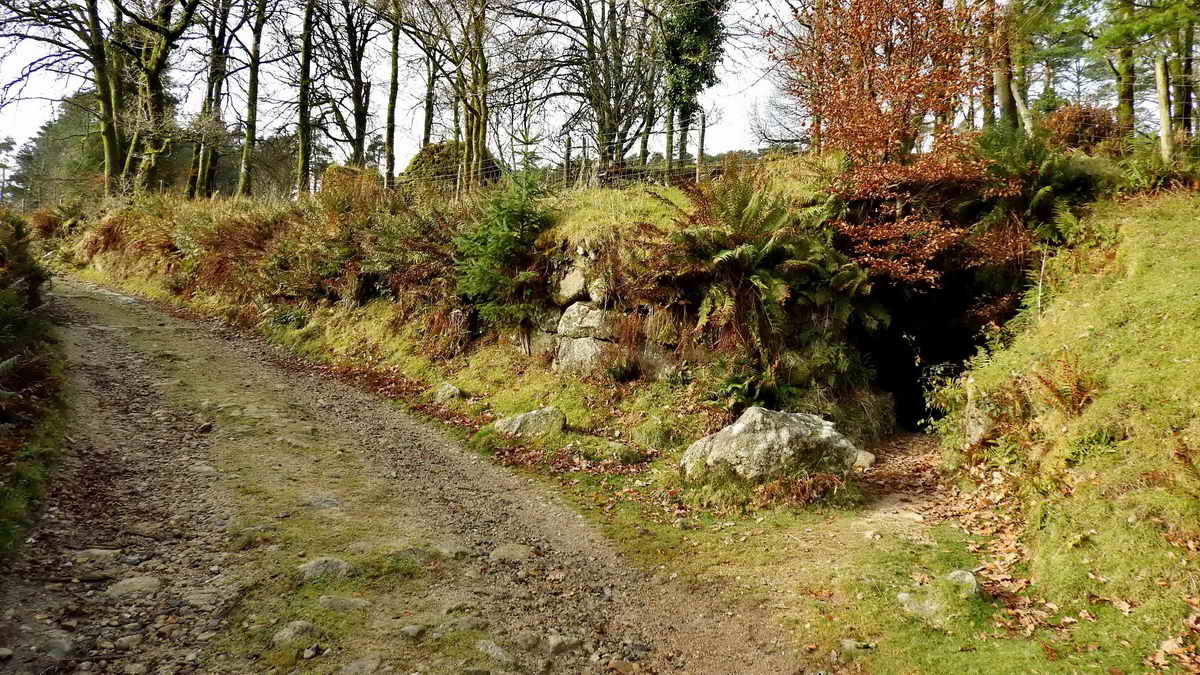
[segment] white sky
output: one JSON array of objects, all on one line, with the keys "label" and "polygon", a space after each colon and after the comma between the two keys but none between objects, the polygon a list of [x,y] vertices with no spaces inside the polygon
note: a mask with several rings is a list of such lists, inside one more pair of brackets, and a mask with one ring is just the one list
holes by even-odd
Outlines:
[{"label": "white sky", "polygon": [[[721,81],[702,96],[705,109],[719,111],[719,119],[710,125],[706,140],[706,152],[712,154],[738,149],[751,149],[759,146],[750,128],[750,121],[755,107],[766,102],[773,88],[762,77],[767,64],[764,56],[732,46],[720,69]],[[25,96],[51,100],[28,100],[11,103],[0,111],[0,138],[14,137],[19,147],[53,116],[56,107],[53,101],[82,89],[87,83],[80,79],[66,79],[43,76],[31,82],[24,92]],[[398,112],[397,166],[402,169],[419,148],[423,113],[420,103],[423,88],[417,77],[414,86],[402,89]],[[375,90],[372,94],[374,118],[371,123],[382,131],[382,115],[386,104],[387,70],[380,64],[374,68]],[[38,51],[31,46],[24,47],[0,63],[0,81],[8,82]],[[202,88],[199,82],[181,81],[175,94],[186,96],[185,112],[196,109],[194,92]],[[271,81],[264,81],[263,97],[290,98],[295,95],[279,89]],[[268,135],[272,130],[273,115],[268,109],[260,111],[260,135]],[[651,147],[661,150],[662,142],[659,138]],[[233,94],[240,96],[240,87],[235,85]],[[335,150],[335,159],[343,159]]]}]

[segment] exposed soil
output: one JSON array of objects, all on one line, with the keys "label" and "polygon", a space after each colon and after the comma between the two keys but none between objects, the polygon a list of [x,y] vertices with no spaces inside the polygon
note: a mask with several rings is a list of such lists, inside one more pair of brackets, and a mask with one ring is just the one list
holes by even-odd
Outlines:
[{"label": "exposed soil", "polygon": [[[0,672],[456,672],[623,672],[804,673],[803,660],[762,602],[728,588],[651,576],[623,557],[602,535],[547,488],[469,452],[442,431],[369,394],[317,374],[283,368],[277,349],[218,325],[171,317],[151,305],[85,284],[59,281],[55,298],[69,365],[71,422],[67,447],[40,520],[23,551],[0,573],[0,645],[13,653],[0,661]],[[297,566],[328,555],[348,564],[330,576],[305,582]],[[292,625],[297,640],[282,640],[279,631]]]}]

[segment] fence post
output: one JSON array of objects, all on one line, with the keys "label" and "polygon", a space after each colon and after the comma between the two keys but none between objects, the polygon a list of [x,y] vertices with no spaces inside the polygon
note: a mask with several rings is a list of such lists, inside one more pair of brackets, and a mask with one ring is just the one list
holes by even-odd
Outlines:
[{"label": "fence post", "polygon": [[1155,59],[1156,84],[1160,125],[1160,143],[1163,162],[1169,164],[1172,160],[1174,152],[1174,142],[1170,106],[1169,80],[1165,55],[1159,54]]},{"label": "fence post", "polygon": [[572,140],[569,134],[566,138],[565,161],[564,160],[563,181],[564,185],[570,185],[570,178],[572,154]]}]

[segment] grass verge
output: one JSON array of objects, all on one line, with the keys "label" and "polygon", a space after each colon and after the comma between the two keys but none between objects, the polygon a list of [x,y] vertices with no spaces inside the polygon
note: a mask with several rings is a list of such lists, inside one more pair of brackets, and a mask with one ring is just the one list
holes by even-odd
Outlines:
[{"label": "grass verge", "polygon": [[[66,431],[66,412],[61,394],[56,391],[40,401],[36,411],[38,418],[28,428],[17,430],[3,442],[14,445],[9,460],[0,470],[0,556],[8,555],[18,547],[29,524],[32,513],[40,499],[44,496],[54,465],[60,455]],[[55,345],[47,345],[41,358],[49,364],[47,382],[59,383],[64,365],[61,353]]]}]

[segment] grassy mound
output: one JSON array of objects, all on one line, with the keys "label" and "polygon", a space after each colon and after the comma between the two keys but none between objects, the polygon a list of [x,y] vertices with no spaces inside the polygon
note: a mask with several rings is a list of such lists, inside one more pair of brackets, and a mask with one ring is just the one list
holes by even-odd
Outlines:
[{"label": "grassy mound", "polygon": [[977,474],[1007,478],[1023,507],[1025,524],[1018,540],[1032,585],[1028,592],[1053,602],[1068,616],[1095,614],[1096,621],[1083,621],[1076,632],[1102,644],[1130,644],[1150,665],[1196,663],[1200,529],[1200,282],[1200,196],[1176,195],[1100,205],[1087,223],[1078,246],[1046,261],[1026,296],[1023,311],[973,363],[967,374],[940,393],[951,414],[941,425],[955,464],[972,466]]}]

